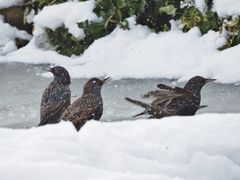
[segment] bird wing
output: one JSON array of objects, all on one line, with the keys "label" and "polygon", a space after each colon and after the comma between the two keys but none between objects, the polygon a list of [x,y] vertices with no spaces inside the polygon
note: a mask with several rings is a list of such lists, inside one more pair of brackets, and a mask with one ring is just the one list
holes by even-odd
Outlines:
[{"label": "bird wing", "polygon": [[126,97],[125,99],[130,102],[134,104],[142,107],[146,110],[132,117],[136,117],[141,115],[148,114],[152,116],[149,118],[161,118],[166,116],[170,116],[171,114],[171,113],[167,108],[163,108],[159,106],[156,106],[152,104],[150,105],[141,101],[134,100],[130,98]]},{"label": "bird wing", "polygon": [[91,101],[89,101],[89,94],[88,97],[83,96],[77,100],[71,105],[67,108],[60,118],[61,119],[63,120],[72,122],[75,126],[78,131],[86,122],[86,121],[97,118],[96,117],[96,116],[100,118],[102,114],[94,114],[99,111],[98,110],[99,107],[97,101],[98,101],[95,96],[91,98]]},{"label": "bird wing", "polygon": [[152,106],[148,104],[141,101],[134,100],[130,98],[126,97],[125,96],[125,100],[127,100],[127,101],[139,106],[140,106],[146,109],[150,109],[151,107]]},{"label": "bird wing", "polygon": [[72,121],[74,123],[78,123],[82,121],[86,121],[92,119],[94,116],[95,108],[91,107],[88,107],[81,111],[78,111],[78,113],[76,117],[70,119],[70,121]]},{"label": "bird wing", "polygon": [[175,89],[173,87],[163,84],[158,84],[157,87],[162,90],[172,91]]},{"label": "bird wing", "polygon": [[198,108],[198,110],[201,109],[208,107],[208,105],[199,105]]},{"label": "bird wing", "polygon": [[178,86],[174,87],[171,87],[164,84],[158,84],[157,86],[160,90],[164,91],[168,91],[176,93],[185,93],[185,89],[184,88],[176,87]]},{"label": "bird wing", "polygon": [[145,98],[156,97],[165,96],[171,94],[171,92],[169,91],[156,90],[154,91],[150,91],[140,97]]},{"label": "bird wing", "polygon": [[49,105],[42,105],[41,108],[41,120],[39,126],[42,125],[43,125],[47,123],[52,121],[51,120],[53,121],[53,119],[58,119],[59,117],[63,112],[68,105],[67,105],[66,101],[62,100],[60,101],[59,101],[53,104]]},{"label": "bird wing", "polygon": [[80,107],[76,107],[76,108],[71,110],[64,118],[63,120],[66,120],[72,122],[78,131],[79,131],[82,126],[89,120],[94,119],[95,114],[93,113],[96,112],[95,107],[86,107],[82,109]]},{"label": "bird wing", "polygon": [[176,97],[183,96],[186,92],[183,88],[177,87],[173,88],[169,86],[163,84],[159,84],[156,86],[160,89],[159,90],[151,91],[148,92],[142,96],[143,98],[156,97],[160,97],[164,98],[169,97]]}]

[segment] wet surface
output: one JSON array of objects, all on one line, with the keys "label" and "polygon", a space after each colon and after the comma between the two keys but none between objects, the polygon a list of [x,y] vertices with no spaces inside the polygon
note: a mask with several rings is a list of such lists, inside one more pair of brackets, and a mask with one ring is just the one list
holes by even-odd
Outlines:
[{"label": "wet surface", "polygon": [[[39,122],[39,112],[41,97],[44,90],[52,80],[52,78],[46,78],[40,75],[44,72],[40,69],[47,66],[45,65],[31,65],[15,63],[4,64],[0,62],[0,127],[20,128],[36,126]],[[156,84],[161,83],[165,83],[173,86],[177,85],[182,87],[185,83],[178,83],[174,80],[160,79],[124,79],[120,80],[114,80],[105,85],[102,90],[102,94],[104,103],[104,113],[101,120],[104,121],[109,121],[132,120],[131,116],[142,111],[142,109],[126,102],[123,98],[127,96],[138,99],[140,99],[140,95],[150,90],[156,89]],[[198,114],[203,113],[240,113],[240,85],[213,83],[208,83],[202,90],[202,105],[208,105],[208,107],[199,111]],[[81,95],[83,86],[87,79],[72,79],[71,89],[73,96],[78,96],[72,98],[72,102]]]}]

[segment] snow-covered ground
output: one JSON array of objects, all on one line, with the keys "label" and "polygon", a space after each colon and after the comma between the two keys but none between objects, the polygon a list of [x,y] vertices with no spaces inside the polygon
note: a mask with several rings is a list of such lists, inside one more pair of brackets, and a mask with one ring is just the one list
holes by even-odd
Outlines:
[{"label": "snow-covered ground", "polygon": [[161,120],[153,120],[126,121],[113,123],[89,121],[78,134],[70,123],[63,123],[56,125],[51,125],[44,127],[25,130],[20,130],[0,129],[0,178],[6,180],[14,180],[17,178],[28,180],[56,179],[61,180],[76,180],[80,179],[89,180],[191,180],[238,180],[240,177],[240,122],[239,124],[240,114],[226,114],[222,115],[214,114],[206,114],[193,117],[177,117],[165,118]]}]

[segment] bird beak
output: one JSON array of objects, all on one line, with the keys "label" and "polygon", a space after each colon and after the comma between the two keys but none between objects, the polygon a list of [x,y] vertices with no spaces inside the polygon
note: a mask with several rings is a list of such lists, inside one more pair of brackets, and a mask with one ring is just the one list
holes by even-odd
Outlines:
[{"label": "bird beak", "polygon": [[42,70],[50,72],[52,72],[52,69],[50,68],[46,69],[48,68],[42,68]]},{"label": "bird beak", "polygon": [[198,108],[198,110],[201,109],[208,107],[208,105],[200,105]]},{"label": "bird beak", "polygon": [[103,84],[104,84],[110,81],[111,79],[111,77],[108,77],[102,80]]},{"label": "bird beak", "polygon": [[207,79],[206,78],[205,83],[216,81],[216,79]]}]

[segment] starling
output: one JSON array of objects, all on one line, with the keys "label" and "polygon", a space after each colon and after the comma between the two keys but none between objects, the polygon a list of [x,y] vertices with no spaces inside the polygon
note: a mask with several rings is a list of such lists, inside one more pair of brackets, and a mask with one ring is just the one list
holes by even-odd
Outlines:
[{"label": "starling", "polygon": [[[214,79],[207,79],[200,76],[196,76],[192,78],[191,78],[184,87],[185,88],[176,87],[172,88],[172,87],[162,84],[158,84],[157,86],[160,90],[152,91],[148,92],[147,94],[143,95],[143,98],[153,97],[157,98],[149,105],[148,109],[145,108],[145,111],[137,115],[136,116],[144,114],[148,114],[151,115],[151,118],[159,118],[171,115],[194,115],[197,111],[198,110],[208,106],[204,105],[205,106],[200,106],[201,96],[200,92],[203,86],[207,83],[216,80]],[[133,103],[141,106],[140,104],[133,101],[129,101]]]},{"label": "starling", "polygon": [[70,121],[72,122],[75,127],[78,132],[82,126],[87,122],[85,121],[92,120],[90,119],[98,120],[101,118],[103,111],[103,102],[101,94],[101,89],[103,84],[105,84],[109,79],[110,81],[110,77],[109,77],[102,80],[95,78],[90,79],[85,85],[83,89],[83,93],[82,96],[72,103],[64,112],[60,118],[61,120]]},{"label": "starling", "polygon": [[200,106],[201,96],[201,90],[204,85],[209,82],[215,81],[217,79],[207,79],[203,77],[199,76],[195,76],[188,81],[184,87],[184,88],[177,87],[173,88],[159,84],[156,86],[161,90],[167,91],[166,90],[166,89],[170,90],[170,91],[175,93],[179,92],[183,92],[184,94],[185,95],[172,99],[168,104],[162,103],[158,103],[156,99],[153,103],[154,105],[164,107],[167,105],[167,108],[172,109],[176,112],[176,115],[195,115],[196,111],[203,108],[207,106]]},{"label": "starling", "polygon": [[68,71],[64,68],[60,66],[57,66],[52,68],[46,69],[42,69],[50,72],[54,75],[54,79],[45,90],[42,96],[42,98],[40,110],[40,122],[39,126],[45,125],[48,124],[58,123],[60,117],[64,111],[70,104],[71,92],[69,88],[69,86],[71,82],[70,77]]}]

